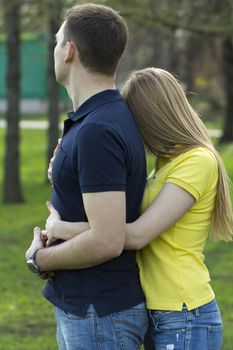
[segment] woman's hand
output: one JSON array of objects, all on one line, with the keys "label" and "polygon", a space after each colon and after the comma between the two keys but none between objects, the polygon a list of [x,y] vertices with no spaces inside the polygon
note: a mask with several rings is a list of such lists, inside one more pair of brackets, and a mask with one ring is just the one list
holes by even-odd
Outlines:
[{"label": "woman's hand", "polygon": [[59,239],[56,234],[59,228],[59,222],[61,222],[61,218],[58,212],[53,206],[51,202],[46,202],[46,205],[50,213],[49,217],[47,218],[45,226],[45,230],[42,231],[42,235],[45,237],[47,237],[46,246],[48,246],[50,245],[58,239]]},{"label": "woman's hand", "polygon": [[45,230],[42,231],[42,234],[47,241],[46,242],[46,246],[50,245],[54,242],[59,239],[64,240],[68,240],[81,233],[89,229],[90,228],[88,222],[69,222],[61,220],[61,218],[58,212],[53,206],[51,202],[47,202],[46,204],[50,214],[46,221]]},{"label": "woman's hand", "polygon": [[59,138],[58,141],[58,143],[54,151],[52,158],[50,160],[48,169],[47,174],[48,172],[48,178],[52,185],[53,185],[52,180],[52,169],[55,158],[60,148],[61,140],[63,139]]}]

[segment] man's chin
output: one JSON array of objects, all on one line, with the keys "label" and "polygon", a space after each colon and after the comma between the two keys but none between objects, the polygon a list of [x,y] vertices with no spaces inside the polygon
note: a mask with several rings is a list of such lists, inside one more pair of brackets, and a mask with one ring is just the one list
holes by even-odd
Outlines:
[{"label": "man's chin", "polygon": [[58,83],[63,85],[64,83],[64,79],[65,81],[64,77],[65,79],[64,75],[58,74],[59,73],[55,74],[55,76],[57,83]]},{"label": "man's chin", "polygon": [[58,75],[56,75],[56,78],[55,76],[57,83],[62,84],[62,81],[60,76]]}]

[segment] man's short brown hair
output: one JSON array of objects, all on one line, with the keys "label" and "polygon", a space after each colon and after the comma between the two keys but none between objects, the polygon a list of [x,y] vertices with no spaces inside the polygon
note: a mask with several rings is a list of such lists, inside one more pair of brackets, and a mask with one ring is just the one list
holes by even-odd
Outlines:
[{"label": "man's short brown hair", "polygon": [[78,5],[73,7],[67,12],[65,17],[66,23],[64,29],[64,41],[72,40],[75,44],[78,50],[80,60],[83,66],[93,72],[108,75],[113,75],[117,68],[120,59],[126,46],[128,33],[126,22],[124,20],[117,12],[110,8],[102,5],[87,3],[88,4]]}]

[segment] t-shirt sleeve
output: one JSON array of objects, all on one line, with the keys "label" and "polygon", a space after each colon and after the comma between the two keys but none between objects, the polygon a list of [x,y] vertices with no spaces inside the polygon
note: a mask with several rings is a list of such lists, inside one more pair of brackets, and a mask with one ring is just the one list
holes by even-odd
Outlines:
[{"label": "t-shirt sleeve", "polygon": [[87,124],[80,129],[77,139],[77,155],[76,159],[79,176],[79,182],[82,193],[112,191],[125,191],[126,184],[127,170],[126,151],[123,142],[118,134],[108,126],[101,124]]},{"label": "t-shirt sleeve", "polygon": [[198,149],[186,153],[182,159],[174,166],[168,176],[165,182],[173,183],[183,188],[191,194],[197,200],[201,197],[210,186],[214,179],[217,179],[217,161],[215,157],[207,151]]}]

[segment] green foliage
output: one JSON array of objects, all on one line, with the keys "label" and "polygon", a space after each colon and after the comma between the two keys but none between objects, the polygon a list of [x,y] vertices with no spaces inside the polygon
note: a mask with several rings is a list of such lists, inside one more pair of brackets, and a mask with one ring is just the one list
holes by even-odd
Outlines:
[{"label": "green foliage", "polygon": [[[46,147],[46,131],[36,130],[22,130],[21,135],[21,159],[22,179],[25,199],[25,203],[18,205],[0,205],[1,220],[0,225],[0,249],[1,263],[0,278],[1,282],[0,315],[0,350],[57,350],[55,339],[55,325],[52,306],[40,295],[45,283],[34,276],[26,269],[24,255],[32,237],[32,228],[36,225],[43,227],[47,212],[45,202],[49,197],[51,189],[50,185],[44,182],[46,167],[45,157]],[[208,242],[207,248],[206,259],[212,278],[212,284],[221,308],[224,322],[225,334],[223,350],[231,350],[233,341],[232,327],[233,317],[233,299],[232,267],[233,253],[230,244]],[[233,179],[233,144],[220,148],[228,169]],[[3,155],[4,130],[0,128],[0,160],[2,165]],[[149,168],[153,167],[153,159],[149,158]],[[2,184],[2,166],[0,172],[0,181]]]},{"label": "green foliage", "polygon": [[223,35],[227,34],[231,35],[233,32],[233,24],[232,20],[233,6],[232,0],[217,1],[209,0],[202,1],[184,0],[145,0],[141,1],[137,0],[128,0],[126,5],[124,0],[110,0],[106,3],[118,9],[122,9],[121,14],[127,18],[129,18],[145,27],[166,27],[172,30],[177,29],[181,29],[191,31],[202,34],[218,34]]}]

